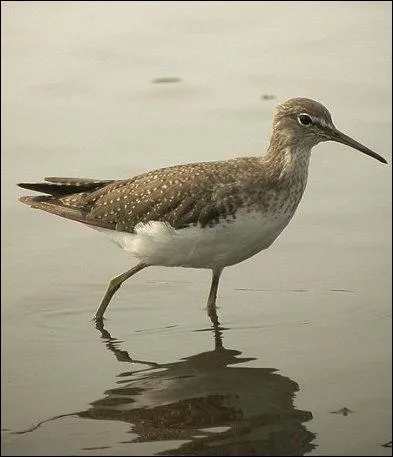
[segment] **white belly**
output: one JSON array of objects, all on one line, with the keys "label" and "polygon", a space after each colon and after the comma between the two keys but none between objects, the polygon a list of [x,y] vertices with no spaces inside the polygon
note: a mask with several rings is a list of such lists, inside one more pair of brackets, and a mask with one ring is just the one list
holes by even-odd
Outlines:
[{"label": "white belly", "polygon": [[276,238],[288,223],[292,215],[280,214],[262,215],[256,212],[243,212],[238,214],[236,219],[230,222],[224,222],[213,227],[190,227],[177,230],[168,224],[157,221],[137,225],[134,234],[103,229],[97,229],[109,235],[119,246],[147,264],[165,266],[178,266],[196,268],[220,268],[238,263],[250,257],[271,245]]}]

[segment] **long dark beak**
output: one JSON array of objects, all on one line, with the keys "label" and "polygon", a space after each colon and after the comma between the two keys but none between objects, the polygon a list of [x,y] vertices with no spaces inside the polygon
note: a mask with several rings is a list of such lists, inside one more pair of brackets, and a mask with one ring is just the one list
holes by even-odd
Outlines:
[{"label": "long dark beak", "polygon": [[374,158],[383,163],[387,164],[387,161],[381,156],[360,143],[348,136],[336,129],[335,129],[330,132],[331,134],[330,140],[338,142],[344,144],[360,151],[369,156]]}]

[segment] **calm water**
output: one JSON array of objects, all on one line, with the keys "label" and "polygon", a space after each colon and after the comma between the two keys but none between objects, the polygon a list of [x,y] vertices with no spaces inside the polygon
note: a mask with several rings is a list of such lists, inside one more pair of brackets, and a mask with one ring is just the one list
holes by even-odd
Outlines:
[{"label": "calm water", "polygon": [[29,209],[16,201],[24,192],[15,183],[38,180],[45,176],[122,178],[171,164],[263,153],[267,146],[275,104],[297,95],[318,99],[330,109],[337,127],[391,160],[391,2],[2,2],[2,357],[2,454],[7,455],[391,455],[391,402],[391,165],[386,166],[344,146],[327,143],[314,148],[307,191],[293,221],[268,251],[224,271],[219,292],[221,330],[213,331],[204,309],[210,283],[210,272],[198,270],[149,268],[126,283],[111,302],[104,328],[96,328],[91,320],[110,277],[131,267],[134,261],[102,235],[80,225]]}]

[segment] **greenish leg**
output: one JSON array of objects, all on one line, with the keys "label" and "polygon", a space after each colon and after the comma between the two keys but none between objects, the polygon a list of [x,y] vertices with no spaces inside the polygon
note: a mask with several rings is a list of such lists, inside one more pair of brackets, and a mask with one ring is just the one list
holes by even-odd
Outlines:
[{"label": "greenish leg", "polygon": [[219,325],[218,317],[216,310],[216,300],[219,281],[221,273],[223,269],[213,269],[212,276],[212,280],[207,306],[207,313],[213,324],[215,326]]},{"label": "greenish leg", "polygon": [[95,315],[95,320],[102,320],[105,312],[113,296],[120,287],[125,280],[126,280],[144,268],[148,266],[145,263],[141,262],[139,264],[127,271],[119,275],[114,277],[110,282],[106,292],[97,311]]}]

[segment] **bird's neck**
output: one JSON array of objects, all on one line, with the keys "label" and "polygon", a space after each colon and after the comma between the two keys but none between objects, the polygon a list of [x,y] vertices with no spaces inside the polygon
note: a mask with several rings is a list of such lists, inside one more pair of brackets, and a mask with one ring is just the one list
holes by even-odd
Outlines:
[{"label": "bird's neck", "polygon": [[273,132],[265,159],[267,167],[270,171],[271,177],[274,181],[285,183],[289,185],[293,185],[295,181],[303,183],[305,188],[307,180],[309,163],[312,145],[297,142],[294,138],[279,132]]}]

